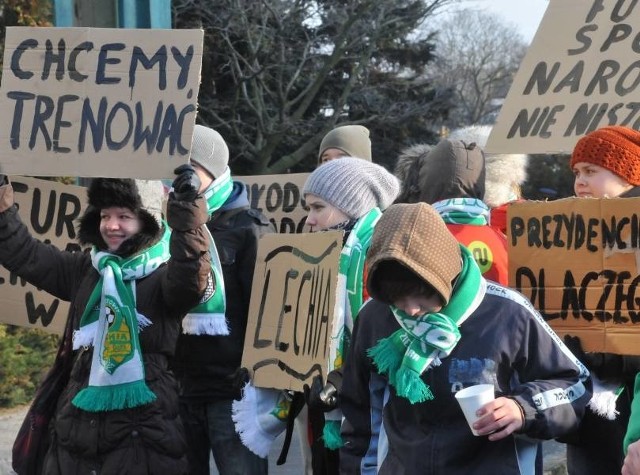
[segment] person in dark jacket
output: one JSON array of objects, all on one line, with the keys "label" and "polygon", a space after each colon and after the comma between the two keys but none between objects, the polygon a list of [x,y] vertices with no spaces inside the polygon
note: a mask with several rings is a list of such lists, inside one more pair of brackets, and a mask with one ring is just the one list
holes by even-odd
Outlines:
[{"label": "person in dark jacket", "polygon": [[209,474],[209,459],[211,452],[220,475],[243,474],[267,474],[268,460],[254,454],[242,444],[231,418],[232,400],[240,398],[242,378],[238,378],[241,363],[258,241],[262,235],[275,231],[274,227],[262,213],[250,208],[245,184],[231,179],[228,163],[229,153],[226,143],[216,130],[196,124],[190,161],[201,178],[201,191],[208,199],[210,217],[207,226],[214,240],[222,273],[219,288],[224,290],[225,307],[222,311],[222,325],[209,332],[200,331],[189,324],[190,315],[185,320],[176,351],[175,368],[181,385],[180,400],[181,413],[187,429],[190,475]]},{"label": "person in dark jacket", "polygon": [[[313,377],[311,387],[306,386],[304,394],[308,407],[309,422],[300,438],[304,458],[309,448],[310,464],[303,462],[307,474],[323,475],[340,473],[337,448],[341,445],[340,430],[341,415],[338,403],[341,380],[341,369],[349,342],[353,321],[360,307],[367,297],[365,292],[366,268],[365,255],[376,223],[382,213],[394,200],[399,190],[398,180],[382,166],[354,157],[343,157],[338,160],[331,160],[318,167],[307,179],[302,191],[309,213],[306,222],[312,232],[338,230],[343,232],[343,244],[336,283],[336,303],[332,318],[328,357],[328,373],[325,380],[320,376]],[[242,400],[234,404],[234,419],[243,441],[252,451],[263,456],[268,454],[274,439],[287,428],[287,420],[280,417],[277,405],[283,400],[283,390],[255,387],[250,383],[245,387]],[[295,417],[297,399],[303,394],[294,394],[287,416]]]},{"label": "person in dark jacket", "polygon": [[503,285],[508,285],[508,261],[506,236],[500,231],[490,225],[490,209],[484,201],[486,169],[484,151],[474,142],[451,139],[443,139],[434,147],[427,145],[415,145],[403,151],[396,166],[396,174],[403,183],[401,192],[396,201],[398,203],[408,203],[423,202],[430,204],[440,213],[450,231],[459,241],[470,249],[485,277]]},{"label": "person in dark jacket", "polygon": [[[567,439],[567,466],[569,475],[591,475],[621,472],[624,458],[623,442],[629,421],[636,374],[640,371],[640,357],[596,352],[584,353],[578,336],[565,335],[566,343],[589,369],[594,377],[594,396],[577,433]],[[572,153],[570,164],[575,176],[574,189],[576,196],[586,198],[623,198],[640,196],[640,132],[623,126],[609,126],[594,131],[581,138],[576,144]]]},{"label": "person in dark jacket", "polygon": [[[537,439],[549,439],[562,435],[576,428],[591,394],[587,372],[523,295],[485,279],[468,249],[456,241],[437,212],[426,203],[391,205],[378,221],[367,256],[369,275],[367,286],[372,299],[363,306],[356,320],[350,351],[345,362],[340,402],[344,417],[342,425],[343,446],[340,452],[341,474],[421,474],[444,473],[448,475],[487,474],[536,474]],[[494,385],[496,399],[482,406],[473,427],[480,435],[474,436],[454,396],[460,389],[477,384]]]},{"label": "person in dark jacket", "polygon": [[183,315],[198,303],[205,290],[210,272],[209,241],[205,228],[206,214],[203,200],[198,196],[199,180],[192,167],[181,166],[168,202],[167,213],[168,225],[157,220],[144,204],[133,179],[94,179],[88,189],[88,206],[80,221],[78,237],[81,244],[92,246],[91,253],[62,251],[33,238],[20,218],[13,197],[13,189],[3,174],[0,189],[0,261],[4,267],[34,285],[71,304],[68,316],[75,328],[73,364],[66,386],[59,399],[50,428],[50,447],[44,460],[42,473],[56,475],[101,473],[154,474],[163,473],[188,474],[185,435],[178,411],[177,384],[167,364],[173,355]]},{"label": "person in dark jacket", "polygon": [[[484,201],[490,209],[490,225],[506,235],[507,231],[507,209],[511,204],[523,199],[521,188],[528,176],[527,170],[529,161],[529,156],[525,154],[494,154],[485,152],[486,168]],[[474,125],[453,130],[449,135],[450,139],[462,140],[467,143],[475,142],[479,146],[484,149],[492,129],[491,125]]]}]

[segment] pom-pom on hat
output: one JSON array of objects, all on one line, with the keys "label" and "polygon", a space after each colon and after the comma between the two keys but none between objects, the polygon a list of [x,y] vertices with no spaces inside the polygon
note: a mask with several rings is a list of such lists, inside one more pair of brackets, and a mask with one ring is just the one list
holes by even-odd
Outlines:
[{"label": "pom-pom on hat", "polygon": [[370,130],[360,125],[346,125],[337,127],[327,133],[321,142],[318,155],[318,161],[327,149],[334,148],[341,150],[348,156],[361,158],[368,161],[372,161],[371,152]]},{"label": "pom-pom on hat", "polygon": [[577,163],[582,162],[591,163],[605,168],[621,177],[634,186],[640,186],[640,132],[633,129],[621,126],[608,126],[589,133],[580,139],[576,144],[572,153],[570,164],[571,169]]},{"label": "pom-pom on hat", "polygon": [[194,128],[190,160],[200,166],[208,172],[216,179],[223,174],[227,168],[229,159],[229,151],[226,143],[220,134],[213,129],[200,125],[196,124]]},{"label": "pom-pom on hat", "polygon": [[400,185],[398,179],[382,166],[354,157],[344,157],[338,160],[333,160],[323,164],[310,174],[303,188],[303,195],[313,194],[339,209],[352,219],[360,218],[372,209],[378,207],[384,210],[394,201],[399,191]]}]

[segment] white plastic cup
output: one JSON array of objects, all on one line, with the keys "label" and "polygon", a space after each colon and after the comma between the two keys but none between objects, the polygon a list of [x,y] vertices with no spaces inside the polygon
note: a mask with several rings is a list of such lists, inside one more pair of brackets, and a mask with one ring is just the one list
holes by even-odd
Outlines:
[{"label": "white plastic cup", "polygon": [[475,414],[482,406],[495,399],[495,392],[493,384],[480,384],[465,388],[457,392],[455,396],[462,410],[472,432],[476,436],[480,435],[472,428],[473,423],[480,418]]}]

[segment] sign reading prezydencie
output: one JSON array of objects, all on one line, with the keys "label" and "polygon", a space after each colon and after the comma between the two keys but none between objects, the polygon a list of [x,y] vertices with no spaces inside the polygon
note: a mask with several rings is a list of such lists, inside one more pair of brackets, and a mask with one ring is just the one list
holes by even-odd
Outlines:
[{"label": "sign reading prezydencie", "polygon": [[640,198],[587,199],[583,198],[569,198],[551,202],[525,202],[511,204],[508,210],[509,270],[510,285],[524,293],[559,335],[572,334],[580,337],[585,350],[623,354],[640,354],[638,342],[640,338]]}]

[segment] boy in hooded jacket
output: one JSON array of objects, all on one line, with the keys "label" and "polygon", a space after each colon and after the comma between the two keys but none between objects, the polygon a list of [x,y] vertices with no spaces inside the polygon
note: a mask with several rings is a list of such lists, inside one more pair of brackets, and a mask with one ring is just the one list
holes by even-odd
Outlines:
[{"label": "boy in hooded jacket", "polygon": [[[367,256],[369,275],[367,286],[372,299],[363,306],[356,320],[350,350],[344,366],[341,405],[344,416],[342,427],[343,446],[340,453],[341,474],[404,474],[446,473],[452,475],[473,473],[536,474],[537,439],[549,439],[565,434],[577,426],[591,393],[586,370],[521,294],[484,279],[469,250],[458,243],[447,229],[439,214],[426,203],[392,205],[378,221]],[[497,397],[478,411],[479,419],[473,426],[480,436],[473,435],[454,396],[460,389],[477,384],[492,384]]]}]

